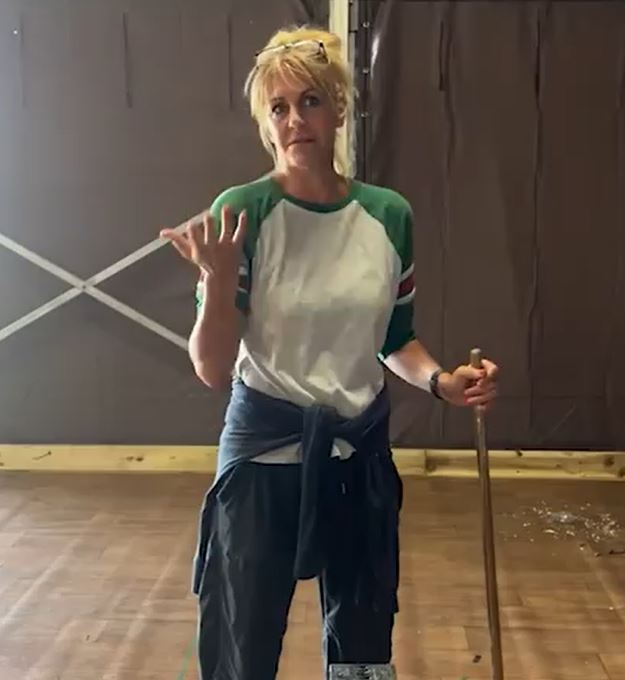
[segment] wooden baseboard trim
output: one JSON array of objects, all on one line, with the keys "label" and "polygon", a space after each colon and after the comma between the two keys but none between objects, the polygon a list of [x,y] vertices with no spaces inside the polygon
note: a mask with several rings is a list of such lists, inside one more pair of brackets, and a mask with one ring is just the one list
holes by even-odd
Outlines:
[{"label": "wooden baseboard trim", "polygon": [[[489,454],[490,469],[492,478],[571,479],[586,479],[616,481],[625,481],[625,452],[529,450],[491,450]],[[477,465],[477,453],[473,450],[413,450],[399,449],[394,453],[398,468],[403,474],[434,477],[458,477],[473,478],[478,476]]]},{"label": "wooden baseboard trim", "polygon": [[[0,445],[0,471],[59,472],[190,473],[213,474],[216,468],[217,446],[51,445]],[[625,481],[625,452],[505,450],[492,450],[490,454],[491,477],[498,478],[583,479],[614,481]],[[475,450],[398,449],[393,453],[401,476],[477,478],[477,459]]]}]

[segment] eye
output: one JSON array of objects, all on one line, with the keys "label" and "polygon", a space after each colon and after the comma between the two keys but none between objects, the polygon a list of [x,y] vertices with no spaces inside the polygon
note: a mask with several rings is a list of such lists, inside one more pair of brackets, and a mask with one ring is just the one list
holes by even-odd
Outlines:
[{"label": "eye", "polygon": [[271,108],[271,112],[272,116],[277,117],[278,117],[284,114],[286,110],[286,107],[284,103],[278,102],[280,103],[275,103]]},{"label": "eye", "polygon": [[320,98],[316,95],[312,94],[309,94],[304,98],[304,102],[306,106],[314,107],[319,106],[321,102]]}]

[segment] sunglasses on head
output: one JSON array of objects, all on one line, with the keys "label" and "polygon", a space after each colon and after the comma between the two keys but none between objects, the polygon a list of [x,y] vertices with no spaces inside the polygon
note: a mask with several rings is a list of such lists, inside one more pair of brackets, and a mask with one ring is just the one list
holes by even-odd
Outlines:
[{"label": "sunglasses on head", "polygon": [[256,62],[259,63],[259,57],[262,61],[262,56],[292,49],[304,48],[308,48],[312,50],[314,56],[320,57],[323,62],[328,63],[328,56],[323,42],[318,40],[306,39],[282,44],[265,48],[255,53]]}]

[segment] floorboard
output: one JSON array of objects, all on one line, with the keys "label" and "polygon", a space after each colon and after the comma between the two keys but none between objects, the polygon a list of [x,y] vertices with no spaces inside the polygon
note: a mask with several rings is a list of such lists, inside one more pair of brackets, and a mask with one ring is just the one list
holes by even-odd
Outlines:
[{"label": "floorboard", "polygon": [[[0,475],[0,679],[5,680],[197,680],[194,656],[189,660],[195,629],[195,602],[189,591],[198,510],[209,479],[196,474],[42,474],[7,472]],[[620,483],[497,480],[493,484],[503,645],[507,680],[625,680],[625,495]],[[478,484],[476,480],[406,478],[402,525],[401,609],[394,636],[395,662],[400,680],[474,680],[490,678],[488,629],[485,615]],[[315,582],[300,583],[291,611],[278,680],[321,680],[319,609]]]}]

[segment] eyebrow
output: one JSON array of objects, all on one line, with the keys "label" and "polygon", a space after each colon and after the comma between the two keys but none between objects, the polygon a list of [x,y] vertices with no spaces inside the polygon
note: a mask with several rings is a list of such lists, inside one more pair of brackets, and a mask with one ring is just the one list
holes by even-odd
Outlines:
[{"label": "eyebrow", "polygon": [[[299,96],[304,96],[311,93],[316,93],[317,95],[318,91],[316,87],[311,87],[301,92]],[[270,99],[271,104],[283,101],[285,100],[285,97],[281,96],[277,96]]]}]

